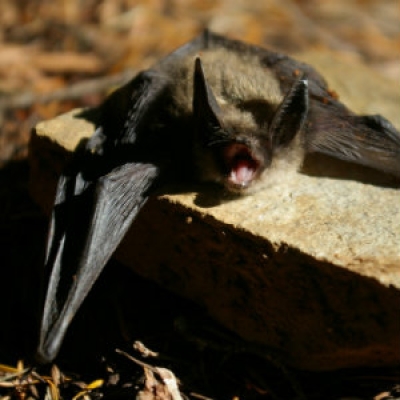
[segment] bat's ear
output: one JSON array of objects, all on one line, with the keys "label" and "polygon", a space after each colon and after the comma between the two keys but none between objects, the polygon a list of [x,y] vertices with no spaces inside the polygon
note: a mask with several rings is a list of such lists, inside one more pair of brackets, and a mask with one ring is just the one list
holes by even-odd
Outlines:
[{"label": "bat's ear", "polygon": [[221,114],[221,110],[211,89],[206,80],[200,58],[196,58],[195,62],[194,79],[193,106],[193,113],[196,118],[206,124],[206,127],[209,132],[221,130],[222,128],[222,124],[220,118]]},{"label": "bat's ear", "polygon": [[292,87],[279,106],[273,118],[269,131],[273,148],[280,147],[287,145],[291,142],[302,127],[307,116],[308,108],[308,81],[302,77],[294,83]]}]

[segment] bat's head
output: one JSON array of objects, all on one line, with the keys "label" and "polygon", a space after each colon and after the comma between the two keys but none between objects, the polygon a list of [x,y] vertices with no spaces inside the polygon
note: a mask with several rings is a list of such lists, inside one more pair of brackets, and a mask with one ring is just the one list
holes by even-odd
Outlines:
[{"label": "bat's head", "polygon": [[303,79],[296,80],[289,92],[284,96],[280,104],[273,105],[267,100],[268,94],[262,99],[255,99],[239,101],[235,104],[229,104],[217,100],[206,80],[201,61],[198,57],[195,63],[194,82],[193,111],[196,127],[197,135],[194,152],[197,172],[201,180],[216,182],[223,185],[230,192],[241,194],[252,192],[268,184],[270,172],[278,163],[281,167],[283,162],[297,169],[303,160],[303,147],[300,133],[308,112],[308,90],[307,81]]}]

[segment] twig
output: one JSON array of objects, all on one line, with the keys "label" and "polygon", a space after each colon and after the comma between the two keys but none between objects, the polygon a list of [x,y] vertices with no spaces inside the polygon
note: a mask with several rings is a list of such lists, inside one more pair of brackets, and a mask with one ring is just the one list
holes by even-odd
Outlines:
[{"label": "twig", "polygon": [[34,104],[43,103],[47,103],[53,101],[59,101],[77,99],[85,95],[102,92],[107,90],[115,86],[121,86],[134,76],[134,71],[130,70],[126,70],[118,74],[84,81],[83,81],[53,92],[40,95],[30,92],[21,93],[14,95],[0,98],[0,110],[3,110],[19,108],[28,108]]},{"label": "twig", "polygon": [[[143,389],[137,394],[136,399],[143,400],[147,399],[174,400],[184,400],[179,390],[179,384],[173,372],[166,368],[152,366],[141,361],[119,349],[115,349],[116,352],[126,357],[140,366],[144,369],[145,381]],[[159,382],[161,383],[161,388],[159,383]]]},{"label": "twig", "polygon": [[213,400],[212,398],[199,394],[195,392],[191,392],[190,395],[191,396],[197,399],[202,400]]},{"label": "twig", "polygon": [[149,364],[143,362],[127,353],[126,352],[119,349],[115,349],[115,352],[122,355],[135,363],[143,368],[147,368],[152,371],[155,372],[157,372],[157,368],[152,366]]}]

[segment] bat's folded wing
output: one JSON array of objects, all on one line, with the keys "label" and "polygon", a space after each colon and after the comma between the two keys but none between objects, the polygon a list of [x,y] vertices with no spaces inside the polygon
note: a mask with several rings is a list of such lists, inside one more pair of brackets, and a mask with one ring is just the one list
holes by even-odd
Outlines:
[{"label": "bat's folded wing", "polygon": [[151,164],[127,163],[113,169],[108,173],[95,181],[87,181],[80,172],[70,176],[63,175],[60,179],[57,190],[56,202],[53,213],[49,237],[47,260],[47,268],[51,269],[41,326],[37,357],[43,362],[52,361],[57,354],[69,324],[84,299],[109,259],[126,233],[136,215],[146,201],[148,191],[158,174],[158,168]]},{"label": "bat's folded wing", "polygon": [[391,174],[400,177],[400,132],[386,119],[378,115],[373,115],[369,116],[351,116],[342,119],[336,118],[317,119],[317,123],[312,126],[314,131],[310,136],[307,145],[308,151],[324,153],[343,160],[350,161],[377,169]]}]

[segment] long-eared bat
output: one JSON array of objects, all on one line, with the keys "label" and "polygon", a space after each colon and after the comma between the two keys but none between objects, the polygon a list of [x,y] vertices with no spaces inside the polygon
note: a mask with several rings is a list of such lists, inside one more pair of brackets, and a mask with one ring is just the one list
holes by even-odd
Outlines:
[{"label": "long-eared bat", "polygon": [[170,180],[186,179],[218,183],[228,191],[237,194],[246,194],[274,183],[274,171],[285,168],[295,170],[300,167],[306,153],[319,152],[341,159],[368,166],[400,177],[400,134],[383,116],[357,116],[331,95],[322,77],[311,67],[283,55],[214,34],[207,31],[172,53],[148,70],[140,73],[129,83],[112,94],[100,107],[98,126],[93,136],[78,150],[59,180],[49,234],[46,265],[50,274],[40,332],[38,358],[43,362],[51,362],[57,355],[68,327],[76,312],[148,197],[159,185]]}]

